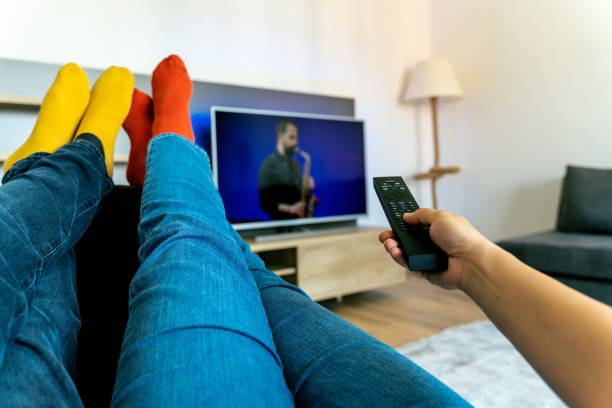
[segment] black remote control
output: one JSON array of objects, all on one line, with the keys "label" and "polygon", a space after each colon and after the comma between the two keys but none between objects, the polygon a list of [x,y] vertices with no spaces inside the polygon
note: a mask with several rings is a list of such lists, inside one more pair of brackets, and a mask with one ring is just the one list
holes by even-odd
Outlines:
[{"label": "black remote control", "polygon": [[445,271],[448,267],[448,256],[435,245],[429,234],[429,227],[407,225],[402,218],[403,214],[416,211],[419,207],[402,177],[373,177],[374,187],[401,250],[410,270],[415,271]]}]

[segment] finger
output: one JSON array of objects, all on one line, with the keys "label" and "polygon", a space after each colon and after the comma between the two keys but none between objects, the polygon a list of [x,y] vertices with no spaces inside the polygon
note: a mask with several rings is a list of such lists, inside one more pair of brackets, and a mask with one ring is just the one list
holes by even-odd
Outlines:
[{"label": "finger", "polygon": [[422,208],[414,212],[403,214],[403,220],[407,223],[413,225],[420,225],[427,226],[431,225],[436,217],[440,211],[429,208]]},{"label": "finger", "polygon": [[397,241],[395,241],[393,231],[384,231],[379,234],[379,239],[383,244],[385,248],[393,260],[401,266],[407,269],[409,268],[403,257],[401,249],[399,249]]},{"label": "finger", "polygon": [[393,239],[389,238],[383,242],[384,247],[395,262],[404,267],[408,268],[407,264],[404,259],[402,252],[398,245],[397,241]]},{"label": "finger", "polygon": [[381,232],[378,237],[380,242],[383,243],[384,243],[384,241],[390,238],[393,239],[395,238],[393,233],[391,230],[388,230]]},{"label": "finger", "polygon": [[392,249],[398,247],[398,242],[391,238],[389,238],[383,242],[383,244],[385,248],[388,252],[391,252]]},{"label": "finger", "polygon": [[389,253],[394,261],[404,268],[408,269],[408,265],[404,259],[401,249],[396,246],[389,251]]}]

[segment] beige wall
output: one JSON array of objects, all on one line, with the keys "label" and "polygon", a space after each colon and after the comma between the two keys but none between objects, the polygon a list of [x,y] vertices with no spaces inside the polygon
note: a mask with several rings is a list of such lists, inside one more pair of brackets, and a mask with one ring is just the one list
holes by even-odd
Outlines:
[{"label": "beige wall", "polygon": [[[150,72],[159,60],[170,53],[179,53],[188,64],[193,78],[354,96],[356,100],[356,115],[366,120],[368,176],[391,174],[409,175],[417,170],[417,152],[413,148],[419,122],[414,109],[397,102],[404,69],[430,56],[429,0],[289,0],[179,0],[175,1],[75,0],[2,2],[0,6],[0,57],[62,63],[73,60],[83,65],[102,68],[112,64],[124,65],[137,72]],[[370,187],[371,216],[363,222],[382,224],[386,221]]]},{"label": "beige wall", "polygon": [[556,217],[561,178],[566,164],[612,167],[612,3],[605,0],[514,0],[510,1],[474,0],[431,0],[433,55],[449,57],[465,89],[465,99],[457,103],[445,104],[441,113],[442,163],[462,165],[463,172],[440,182],[440,206],[464,215],[489,237],[495,239],[553,228]]}]

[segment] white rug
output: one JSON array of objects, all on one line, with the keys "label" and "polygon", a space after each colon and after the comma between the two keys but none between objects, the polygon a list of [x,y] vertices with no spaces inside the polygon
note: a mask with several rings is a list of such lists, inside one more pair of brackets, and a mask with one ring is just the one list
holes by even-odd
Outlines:
[{"label": "white rug", "polygon": [[451,328],[432,336],[397,348],[400,353],[406,356],[439,379],[477,408],[512,407],[554,408],[566,406],[544,382],[508,340],[488,321],[479,321]]}]

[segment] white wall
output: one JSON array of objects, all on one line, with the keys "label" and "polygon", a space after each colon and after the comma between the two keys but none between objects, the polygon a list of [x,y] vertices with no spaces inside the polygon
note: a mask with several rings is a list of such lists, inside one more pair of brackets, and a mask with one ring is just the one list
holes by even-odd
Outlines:
[{"label": "white wall", "polygon": [[[429,0],[388,0],[380,1],[358,0],[213,0],[144,1],[108,0],[103,2],[86,0],[3,2],[0,8],[0,57],[60,63],[75,61],[85,66],[101,68],[111,65],[124,65],[136,72],[150,72],[160,59],[171,53],[179,53],[187,63],[193,78],[304,90],[324,90],[338,95],[352,93],[356,99],[356,116],[366,120],[368,176],[397,174],[407,176],[418,171],[420,127],[429,127],[428,112],[421,111],[422,119],[413,107],[398,103],[405,68],[431,56]],[[369,203],[372,216],[364,222],[382,225],[386,223],[375,197],[371,193]]]},{"label": "white wall", "polygon": [[612,2],[605,0],[522,0],[502,1],[480,0],[431,0],[433,55],[449,57],[464,87],[465,99],[457,103],[445,105],[441,113],[442,164],[463,166],[462,174],[444,179],[440,184],[440,206],[464,215],[489,237],[495,239],[553,228],[556,218],[561,179],[566,163],[612,168]]},{"label": "white wall", "polygon": [[[463,214],[490,238],[496,239],[554,227],[561,176],[567,163],[610,167],[612,119],[612,3],[605,0],[526,0],[504,1],[476,0],[307,0],[129,1],[108,0],[104,2],[63,0],[55,1],[0,2],[0,57],[60,63],[74,60],[85,66],[103,68],[112,64],[124,65],[136,72],[150,72],[161,58],[176,51],[187,61],[193,78],[355,96],[357,117],[366,119],[368,176],[394,174],[409,176],[431,165],[430,122],[428,107],[398,103],[405,69],[432,55],[447,56],[453,63],[467,95],[462,101],[442,104],[440,115],[441,158],[444,165],[461,165],[462,173],[443,178],[438,187],[440,207]],[[422,206],[431,204],[426,182],[409,182]],[[368,201],[372,215],[366,223],[386,223],[373,194]]]}]

